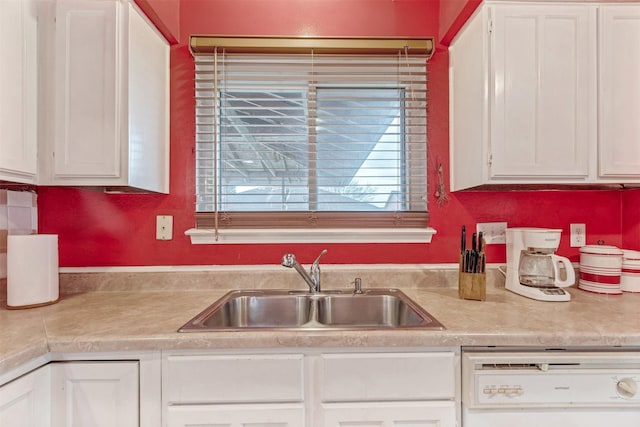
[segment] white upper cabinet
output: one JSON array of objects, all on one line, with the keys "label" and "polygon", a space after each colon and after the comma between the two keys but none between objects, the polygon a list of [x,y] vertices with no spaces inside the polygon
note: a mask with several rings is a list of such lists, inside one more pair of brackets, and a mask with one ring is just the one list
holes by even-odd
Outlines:
[{"label": "white upper cabinet", "polygon": [[600,81],[599,88],[599,177],[614,179],[619,177],[640,179],[640,4],[602,5],[599,10],[600,51],[599,64]]},{"label": "white upper cabinet", "polygon": [[169,193],[169,48],[167,42],[132,2],[125,0],[58,0],[50,13],[54,18],[48,24],[51,41],[41,39],[42,43],[49,44],[50,53],[45,56],[47,89],[43,96],[47,108],[41,160],[42,184],[55,185],[124,187],[148,191]]},{"label": "white upper cabinet", "polygon": [[640,23],[636,6],[599,5],[592,3],[533,3],[485,2],[463,28],[450,47],[450,121],[451,189],[457,190],[491,184],[562,184],[625,183],[640,179],[640,100],[640,51],[628,48],[640,39]]},{"label": "white upper cabinet", "polygon": [[593,133],[590,127],[594,95],[595,69],[595,8],[587,6],[555,6],[541,5],[521,6],[505,5],[490,8],[490,20],[493,24],[491,42],[490,107],[491,116],[489,173],[491,179],[568,177],[585,178],[588,174],[588,155]]},{"label": "white upper cabinet", "polygon": [[31,184],[36,183],[37,167],[37,79],[37,5],[35,0],[1,0],[0,5],[0,56],[2,60],[0,67],[0,180]]}]

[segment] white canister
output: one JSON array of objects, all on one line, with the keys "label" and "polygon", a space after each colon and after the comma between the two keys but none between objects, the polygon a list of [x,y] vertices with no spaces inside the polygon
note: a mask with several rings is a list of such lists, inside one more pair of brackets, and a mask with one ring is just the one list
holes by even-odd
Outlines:
[{"label": "white canister", "polygon": [[618,247],[602,245],[587,245],[580,248],[580,275],[578,283],[578,288],[588,291],[597,293],[614,294],[621,294],[621,276],[623,252]]},{"label": "white canister", "polygon": [[621,278],[621,290],[625,292],[640,292],[640,251],[626,250],[623,249],[623,256]]},{"label": "white canister", "polygon": [[9,309],[30,308],[50,304],[57,302],[59,295],[58,235],[35,234],[37,235],[9,235],[7,242],[7,305]]}]

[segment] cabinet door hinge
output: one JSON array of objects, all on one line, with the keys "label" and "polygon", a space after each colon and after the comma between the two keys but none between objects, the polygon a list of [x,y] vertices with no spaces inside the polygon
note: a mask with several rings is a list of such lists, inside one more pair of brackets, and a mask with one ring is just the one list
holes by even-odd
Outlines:
[{"label": "cabinet door hinge", "polygon": [[489,152],[487,160],[488,166],[491,166],[492,164],[492,154],[490,153]]},{"label": "cabinet door hinge", "polygon": [[489,34],[492,34],[493,30],[493,20],[489,20],[487,24],[487,30]]}]

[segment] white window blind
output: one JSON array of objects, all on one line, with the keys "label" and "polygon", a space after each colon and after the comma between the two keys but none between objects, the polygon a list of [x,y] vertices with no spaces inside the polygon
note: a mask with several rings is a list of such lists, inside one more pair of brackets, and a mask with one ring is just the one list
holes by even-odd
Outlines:
[{"label": "white window blind", "polygon": [[229,54],[217,49],[213,54],[195,54],[196,134],[196,207],[197,228],[280,226],[284,227],[397,226],[427,226],[426,184],[426,113],[427,89],[426,56],[413,56],[401,50],[392,55],[259,54]]}]

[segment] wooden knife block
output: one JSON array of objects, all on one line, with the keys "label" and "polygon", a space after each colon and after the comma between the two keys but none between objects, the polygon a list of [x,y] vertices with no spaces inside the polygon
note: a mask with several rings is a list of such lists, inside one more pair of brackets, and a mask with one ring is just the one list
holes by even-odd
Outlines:
[{"label": "wooden knife block", "polygon": [[459,298],[463,299],[485,301],[486,299],[486,273],[470,273],[462,271],[462,262],[460,262],[459,277],[458,288],[459,294]]}]

